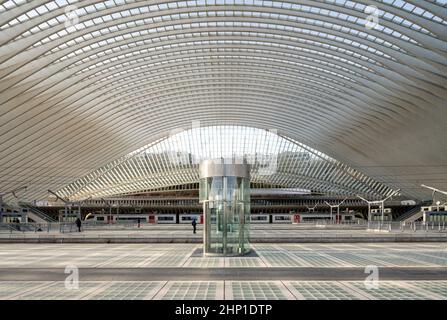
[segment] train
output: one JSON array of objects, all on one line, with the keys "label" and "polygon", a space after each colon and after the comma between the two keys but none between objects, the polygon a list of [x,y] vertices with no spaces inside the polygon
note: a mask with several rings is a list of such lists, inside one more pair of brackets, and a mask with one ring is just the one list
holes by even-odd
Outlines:
[{"label": "train", "polygon": [[423,221],[424,223],[429,222],[434,222],[447,223],[447,206],[429,206],[425,207],[422,207],[421,210],[423,213]]},{"label": "train", "polygon": [[[102,214],[90,214],[85,217],[85,221],[91,221],[107,223],[117,223],[125,221],[137,223],[137,222],[151,224],[191,224],[194,219],[199,224],[203,224],[204,215],[200,213],[176,214],[158,214],[154,213],[134,214],[114,214],[112,215],[100,213]],[[330,220],[330,213],[321,212],[316,212],[314,213],[286,213],[282,214],[278,213],[274,214],[266,213],[254,213],[250,215],[250,224],[286,224],[299,223],[320,220]],[[343,212],[338,218],[335,214],[331,217],[337,221],[347,221],[355,219],[355,214],[352,212],[347,213]],[[215,215],[212,218],[212,223],[215,223]]]},{"label": "train", "polygon": [[91,221],[108,223],[131,222],[136,222],[140,221],[140,223],[157,224],[191,224],[194,219],[197,223],[202,224],[203,222],[203,215],[198,213],[196,214],[157,214],[153,213],[137,214],[103,214],[91,213],[85,217],[84,221]]},{"label": "train", "polygon": [[[371,209],[371,219],[374,221],[380,221],[382,218],[382,214],[380,209]],[[390,208],[384,208],[383,213],[383,220],[386,221],[391,221],[392,219],[392,209]]]},{"label": "train", "polygon": [[69,223],[70,222],[75,222],[80,216],[79,210],[68,209],[66,212],[63,208],[62,210],[59,210],[58,217],[58,221],[61,222],[65,222]]},{"label": "train", "polygon": [[28,222],[27,216],[29,211],[29,210],[25,208],[17,209],[13,209],[2,207],[0,209],[0,223],[15,223],[19,222],[20,223],[24,223]]},{"label": "train", "polygon": [[250,223],[255,224],[264,224],[270,223],[281,224],[291,224],[293,220],[293,215],[291,214],[266,214],[260,213],[258,214],[251,214],[250,217]]}]

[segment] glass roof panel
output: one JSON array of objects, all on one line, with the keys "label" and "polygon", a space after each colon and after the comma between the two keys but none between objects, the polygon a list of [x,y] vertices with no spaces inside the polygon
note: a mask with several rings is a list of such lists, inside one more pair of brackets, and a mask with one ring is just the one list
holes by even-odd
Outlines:
[{"label": "glass roof panel", "polygon": [[[120,159],[116,160],[59,190],[57,194],[76,200],[91,197],[95,198],[164,187],[180,184],[198,182],[198,166],[202,160],[217,159],[232,159],[238,162],[247,161],[251,166],[251,181],[310,190],[340,195],[355,195],[354,185],[360,184],[364,187],[366,196],[375,197],[389,194],[394,191],[386,187],[382,193],[377,191],[384,186],[357,171],[320,152],[292,139],[281,136],[276,131],[230,125],[200,127],[200,123],[193,123],[193,128],[186,130],[174,130],[169,136],[137,150]],[[342,184],[332,183],[332,177],[344,176]]]}]

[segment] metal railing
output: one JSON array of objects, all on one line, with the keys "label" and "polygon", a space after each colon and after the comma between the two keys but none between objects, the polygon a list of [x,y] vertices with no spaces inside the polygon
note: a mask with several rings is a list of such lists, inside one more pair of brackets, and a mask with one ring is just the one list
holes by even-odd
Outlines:
[{"label": "metal railing", "polygon": [[2,224],[4,223],[0,224],[0,233],[10,233],[17,232],[17,229],[10,224]]},{"label": "metal railing", "polygon": [[[75,222],[50,222],[48,223],[0,223],[0,233],[72,233],[78,232],[78,228]],[[112,224],[108,224],[103,222],[87,222],[81,224],[81,231],[94,230],[98,231],[105,230],[128,230],[132,229],[134,230],[138,228],[138,224],[133,222],[121,222]]]},{"label": "metal railing", "polygon": [[319,219],[314,219],[316,220],[306,220],[299,223],[300,224],[314,224],[318,226],[341,226],[339,227],[348,226],[359,226],[366,225],[366,221],[361,219],[347,220],[343,220],[339,221],[327,219],[323,220]]},{"label": "metal railing", "polygon": [[[138,223],[133,221],[117,221],[111,224],[106,222],[88,221],[90,222],[84,222],[81,227],[85,230],[122,230],[133,229],[137,228]],[[140,226],[144,224],[140,223]]]},{"label": "metal railing", "polygon": [[[336,229],[360,229],[373,231],[394,232],[447,232],[447,222],[412,222],[388,221],[372,221],[368,222],[363,220],[347,221],[316,220],[312,221],[307,221],[296,224],[252,224],[253,229],[274,228],[274,229],[289,226],[286,228],[313,228],[317,229],[321,228]],[[78,233],[78,228],[74,222],[56,222],[52,223],[0,223],[0,233]],[[81,231],[104,231],[135,230],[146,230],[154,228],[154,225],[141,224],[139,229],[137,222],[124,221],[111,224],[103,222],[88,221],[90,222],[83,222],[81,226]],[[189,228],[189,225],[177,225],[157,225],[154,229],[174,227],[181,228]]]},{"label": "metal railing", "polygon": [[377,231],[400,232],[447,232],[447,222],[413,222],[391,221],[373,221],[368,223],[367,229]]},{"label": "metal railing", "polygon": [[37,233],[38,232],[60,232],[60,223],[0,223],[0,232],[18,233],[33,232]]}]

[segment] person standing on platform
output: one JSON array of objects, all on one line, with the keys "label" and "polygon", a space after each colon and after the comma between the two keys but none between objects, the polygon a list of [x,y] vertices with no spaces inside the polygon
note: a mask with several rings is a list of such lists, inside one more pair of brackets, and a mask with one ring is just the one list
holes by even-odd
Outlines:
[{"label": "person standing on platform", "polygon": [[138,218],[137,220],[138,226],[139,229],[140,227],[140,218]]},{"label": "person standing on platform", "polygon": [[77,218],[75,224],[76,222],[77,229],[78,227],[78,232],[81,232],[81,226],[82,222],[81,222],[80,218]]},{"label": "person standing on platform", "polygon": [[192,223],[193,229],[193,233],[196,234],[196,228],[197,222],[196,224],[196,219],[193,219]]}]

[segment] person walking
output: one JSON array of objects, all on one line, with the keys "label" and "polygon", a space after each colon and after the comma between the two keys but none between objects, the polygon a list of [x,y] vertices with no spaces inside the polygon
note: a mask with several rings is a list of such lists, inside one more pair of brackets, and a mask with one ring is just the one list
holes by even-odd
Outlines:
[{"label": "person walking", "polygon": [[80,218],[77,218],[76,222],[75,222],[78,229],[78,232],[81,232],[81,226],[82,222],[81,222]]},{"label": "person walking", "polygon": [[138,226],[139,229],[140,227],[140,218],[138,218],[137,220]]},{"label": "person walking", "polygon": [[196,228],[197,222],[196,224],[196,219],[193,219],[192,223],[193,229],[193,233],[196,234]]}]

